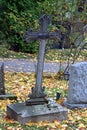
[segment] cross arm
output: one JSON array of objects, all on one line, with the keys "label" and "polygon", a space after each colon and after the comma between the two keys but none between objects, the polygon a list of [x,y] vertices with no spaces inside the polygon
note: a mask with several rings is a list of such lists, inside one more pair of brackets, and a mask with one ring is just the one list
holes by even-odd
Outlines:
[{"label": "cross arm", "polygon": [[25,32],[23,38],[24,36],[24,39],[27,43],[32,40],[46,39],[50,38],[49,37],[49,33],[35,32],[33,32],[29,30]]},{"label": "cross arm", "polygon": [[32,32],[32,30],[28,30],[24,33],[23,37],[25,42],[27,43],[32,40],[36,40],[38,37],[37,33],[38,35],[38,32]]},{"label": "cross arm", "polygon": [[60,40],[61,39],[61,35],[60,31],[56,30],[58,31],[52,32],[45,32],[47,33],[39,32],[33,32],[29,30],[25,32],[23,37],[24,37],[25,42],[27,42],[27,43],[33,40],[38,40],[45,39],[43,40],[48,39],[56,39]]},{"label": "cross arm", "polygon": [[61,40],[62,36],[60,31],[58,30],[54,32],[50,32],[49,35],[49,39],[53,39],[56,40],[54,39]]}]

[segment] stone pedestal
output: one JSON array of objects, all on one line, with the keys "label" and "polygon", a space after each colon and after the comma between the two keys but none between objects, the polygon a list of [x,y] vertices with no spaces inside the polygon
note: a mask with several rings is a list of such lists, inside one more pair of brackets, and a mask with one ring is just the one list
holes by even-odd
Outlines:
[{"label": "stone pedestal", "polygon": [[63,103],[66,105],[64,106],[67,106],[69,108],[87,108],[87,62],[82,62],[78,63],[71,65],[70,70],[69,84],[68,93],[67,101]]},{"label": "stone pedestal", "polygon": [[54,119],[61,120],[66,120],[67,118],[68,113],[66,108],[64,108],[52,100],[51,101],[50,99],[48,104],[35,105],[27,106],[26,103],[22,103],[12,104],[7,106],[7,115],[12,119],[16,120],[21,124],[25,124],[30,121],[36,122],[41,121],[47,120],[49,121],[53,121]]}]

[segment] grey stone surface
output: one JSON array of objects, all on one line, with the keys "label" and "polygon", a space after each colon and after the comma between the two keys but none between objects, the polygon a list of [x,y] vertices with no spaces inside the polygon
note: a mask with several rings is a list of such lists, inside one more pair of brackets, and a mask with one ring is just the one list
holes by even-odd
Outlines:
[{"label": "grey stone surface", "polygon": [[11,100],[17,100],[17,96],[16,95],[6,94],[4,95],[0,95],[0,100],[10,99]]},{"label": "grey stone surface", "polygon": [[8,99],[12,99],[17,100],[17,96],[13,95],[6,94],[5,91],[5,87],[4,82],[5,84],[4,77],[4,63],[2,62],[0,62],[0,100],[4,100],[8,98]]},{"label": "grey stone surface", "polygon": [[4,80],[4,63],[2,61],[0,64],[0,95],[2,94],[6,94],[5,93]]},{"label": "grey stone surface", "polygon": [[[59,31],[51,32],[48,33],[48,26],[50,22],[50,21],[49,17],[45,14],[43,15],[39,18],[39,21],[38,21],[40,25],[40,29],[36,32],[31,31],[29,30],[25,31],[24,36],[23,34],[24,39],[26,42],[27,43],[28,43],[33,40],[39,40],[39,48],[38,59],[36,73],[36,82],[35,87],[32,88],[32,93],[33,94],[29,95],[29,98],[33,99],[36,98],[45,98],[46,96],[46,94],[44,92],[45,89],[42,87],[42,83],[43,75],[44,64],[45,52],[47,41],[49,39],[56,39],[60,40],[61,38],[61,33]],[[28,106],[28,101],[27,104]]]},{"label": "grey stone surface", "polygon": [[21,103],[13,104],[7,106],[7,115],[12,119],[16,120],[21,124],[25,124],[30,121],[36,122],[41,121],[47,120],[49,121],[53,121],[54,119],[61,120],[66,120],[67,118],[68,113],[66,108],[63,107],[56,103],[52,100],[48,103],[50,104],[36,105],[28,106],[27,107],[25,103]]},{"label": "grey stone surface", "polygon": [[87,107],[87,62],[81,62],[79,63],[78,63],[71,65],[70,70],[69,84],[68,93],[67,101],[64,103],[67,107],[72,108],[76,108],[74,107],[80,108]]},{"label": "grey stone surface", "polygon": [[[1,58],[0,63],[3,62],[4,64],[4,71],[19,72],[25,72],[23,73],[27,72],[31,73],[36,72],[37,64],[37,62],[33,61],[28,60],[30,59],[6,59],[2,60]],[[43,72],[50,73],[58,73],[60,65],[60,63],[56,62],[45,62],[44,64],[44,68]],[[65,68],[67,64],[65,63],[63,64],[62,65],[62,69],[64,69]]]}]

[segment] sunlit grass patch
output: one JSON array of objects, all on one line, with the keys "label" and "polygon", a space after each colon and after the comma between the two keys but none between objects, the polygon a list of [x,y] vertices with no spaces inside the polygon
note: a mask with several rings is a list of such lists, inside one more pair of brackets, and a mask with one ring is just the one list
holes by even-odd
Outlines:
[{"label": "sunlit grass patch", "polygon": [[[71,53],[70,54],[70,49],[62,49],[64,50],[60,49],[50,49],[46,51],[45,57],[45,61],[58,62],[67,62],[69,58],[70,61],[73,61],[75,53],[75,48],[73,48]],[[37,53],[31,54],[29,53],[17,52],[9,50],[4,46],[1,45],[0,48],[0,58],[11,58],[15,59],[13,58],[22,59],[20,58],[32,60],[33,58],[33,60],[37,60],[37,56],[38,54]],[[87,59],[87,49],[83,49],[83,51],[82,49],[79,55],[76,60],[79,61],[86,61]]]}]

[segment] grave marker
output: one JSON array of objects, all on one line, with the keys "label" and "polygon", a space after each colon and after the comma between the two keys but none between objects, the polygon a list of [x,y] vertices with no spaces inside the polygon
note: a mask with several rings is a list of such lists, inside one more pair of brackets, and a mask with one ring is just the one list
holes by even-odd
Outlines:
[{"label": "grave marker", "polygon": [[2,63],[0,63],[0,95],[5,95],[5,91],[4,80],[4,64]]},{"label": "grave marker", "polygon": [[33,93],[29,94],[29,99],[24,103],[10,104],[12,105],[7,106],[7,114],[9,117],[18,121],[22,124],[24,124],[28,122],[29,121],[41,121],[46,120],[53,121],[55,119],[62,120],[67,119],[67,110],[58,104],[54,101],[46,98],[46,94],[44,92],[44,87],[42,87],[42,77],[43,73],[44,61],[45,50],[46,44],[48,39],[60,39],[61,37],[60,33],[59,31],[53,32],[48,32],[48,30],[47,28],[50,21],[49,17],[47,15],[43,15],[39,20],[40,27],[41,25],[40,31],[36,32],[28,31],[26,31],[24,35],[25,41],[30,42],[28,41],[34,40],[38,40],[40,41],[39,48],[38,61],[37,68],[36,79],[36,83],[35,87],[32,88],[32,92]]},{"label": "grave marker", "polygon": [[5,99],[10,98],[8,99],[13,99],[17,100],[17,96],[8,94],[6,94],[5,90],[5,86],[4,82],[5,84],[4,75],[4,63],[1,63],[0,61],[0,99]]},{"label": "grave marker", "polygon": [[67,106],[69,108],[87,108],[87,62],[79,62],[81,63],[77,63],[70,66],[70,74],[69,83],[68,94],[67,101],[64,102],[65,106]]},{"label": "grave marker", "polygon": [[32,94],[28,96],[32,99],[32,100],[30,100],[26,102],[28,106],[29,101],[30,102],[34,103],[33,102],[34,100],[33,99],[39,98],[38,99],[34,101],[37,102],[37,104],[42,102],[42,103],[46,102],[45,98],[46,94],[44,94],[44,88],[42,86],[42,77],[43,73],[44,61],[45,50],[46,44],[48,39],[60,39],[61,36],[59,31],[53,32],[48,32],[48,25],[50,22],[50,20],[48,16],[46,15],[45,15],[43,16],[39,19],[40,29],[40,31],[38,32],[26,31],[26,33],[24,35],[25,41],[28,42],[30,42],[28,41],[35,39],[33,40],[38,40],[40,41],[39,48],[38,60],[37,67],[36,79],[36,83],[35,88],[32,88]]}]

